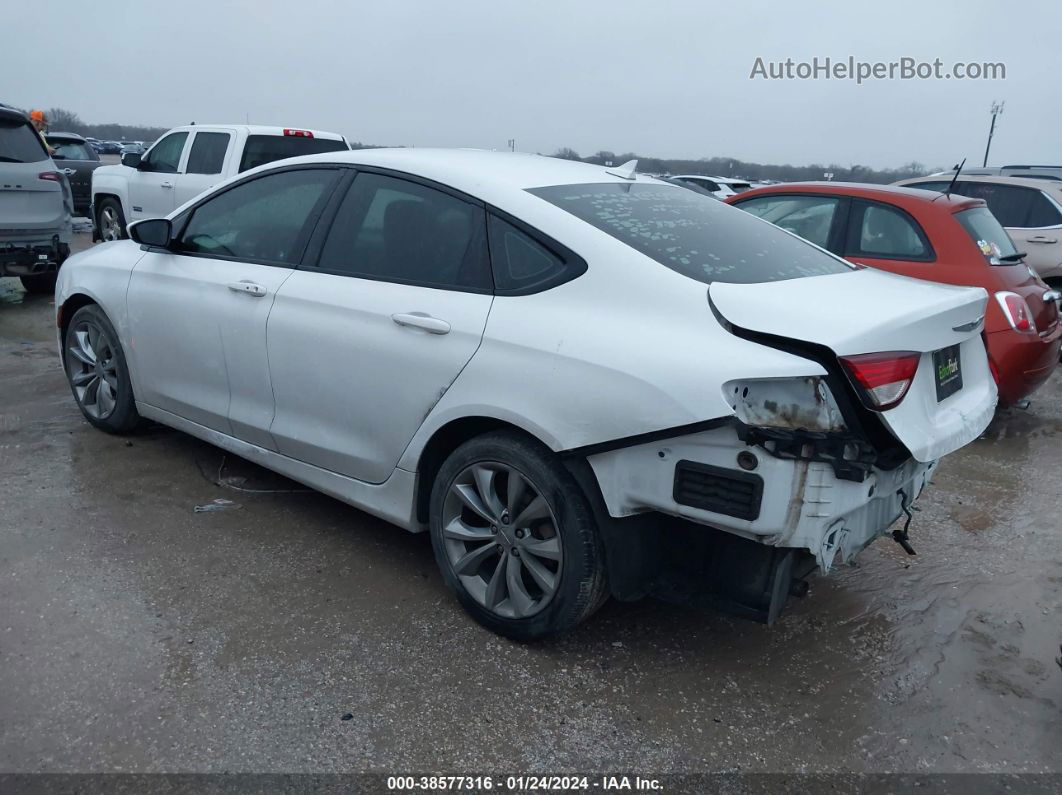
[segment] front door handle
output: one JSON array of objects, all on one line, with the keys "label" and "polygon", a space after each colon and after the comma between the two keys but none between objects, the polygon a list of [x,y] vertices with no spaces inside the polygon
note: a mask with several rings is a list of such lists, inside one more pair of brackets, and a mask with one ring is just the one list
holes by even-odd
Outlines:
[{"label": "front door handle", "polygon": [[167,181],[160,183],[160,187],[169,189],[173,188],[173,183],[168,181]]},{"label": "front door handle", "polygon": [[1044,235],[1038,235],[1027,238],[1028,242],[1045,243],[1056,243],[1058,238],[1051,238]]},{"label": "front door handle", "polygon": [[229,290],[236,292],[247,294],[254,297],[261,297],[265,296],[267,292],[265,288],[259,285],[249,281],[240,281],[227,284]]},{"label": "front door handle", "polygon": [[433,317],[425,313],[419,312],[412,312],[410,313],[398,313],[391,316],[393,321],[400,326],[412,327],[419,328],[433,334],[442,335],[450,332],[451,326],[447,321]]}]

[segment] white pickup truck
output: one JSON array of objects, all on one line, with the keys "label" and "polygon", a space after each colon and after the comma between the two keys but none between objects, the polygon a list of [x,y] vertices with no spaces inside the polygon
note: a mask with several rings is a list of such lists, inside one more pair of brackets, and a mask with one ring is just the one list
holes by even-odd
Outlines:
[{"label": "white pickup truck", "polygon": [[350,149],[346,139],[340,134],[315,130],[245,125],[190,125],[169,130],[143,155],[129,153],[122,155],[122,165],[101,166],[92,175],[92,217],[94,225],[94,240],[114,240],[126,237],[127,223],[146,218],[165,216],[192,198],[229,177],[260,165],[285,158],[324,152]]}]

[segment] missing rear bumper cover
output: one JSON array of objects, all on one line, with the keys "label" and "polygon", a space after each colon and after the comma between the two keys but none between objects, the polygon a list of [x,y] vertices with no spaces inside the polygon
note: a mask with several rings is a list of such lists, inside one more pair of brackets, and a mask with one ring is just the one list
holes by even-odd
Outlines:
[{"label": "missing rear bumper cover", "polygon": [[747,444],[759,446],[772,456],[782,459],[820,462],[831,464],[837,479],[863,483],[878,460],[878,454],[871,444],[850,433],[829,432],[757,427],[737,423],[738,437]]}]

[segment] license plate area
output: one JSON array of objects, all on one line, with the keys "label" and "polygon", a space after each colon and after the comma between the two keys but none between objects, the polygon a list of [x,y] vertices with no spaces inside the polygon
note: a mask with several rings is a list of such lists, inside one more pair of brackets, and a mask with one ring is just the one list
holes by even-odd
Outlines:
[{"label": "license plate area", "polygon": [[963,385],[960,358],[960,346],[956,344],[933,352],[933,359],[937,402],[940,402],[961,390]]}]

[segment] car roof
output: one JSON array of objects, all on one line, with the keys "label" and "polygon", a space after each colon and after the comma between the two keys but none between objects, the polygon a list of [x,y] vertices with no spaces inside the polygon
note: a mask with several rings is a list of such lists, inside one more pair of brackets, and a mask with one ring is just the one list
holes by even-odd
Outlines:
[{"label": "car roof", "polygon": [[785,193],[817,193],[832,194],[883,201],[899,205],[930,205],[948,208],[953,212],[968,206],[984,205],[984,200],[962,196],[958,194],[945,195],[935,191],[892,185],[883,185],[860,183],[811,181],[786,183],[755,188],[739,194],[741,201],[758,196]]},{"label": "car roof", "polygon": [[[968,175],[960,173],[957,181],[981,182],[986,183],[997,183],[1007,185],[1030,187],[1042,190],[1052,190],[1056,192],[1062,192],[1062,181],[1047,179],[1047,180],[1028,177],[980,175]],[[903,180],[904,183],[912,187],[911,183],[915,179],[919,181],[930,181],[937,182],[941,181],[941,177],[924,177],[926,178],[912,178],[912,180]]]},{"label": "car roof", "polygon": [[239,124],[215,124],[198,123],[174,128],[166,132],[181,131],[193,131],[201,129],[217,129],[232,130],[246,133],[248,135],[262,135],[283,136],[285,129],[295,129],[312,133],[314,137],[332,140],[345,140],[343,136],[338,133],[294,125],[287,127],[277,126]]},{"label": "car roof", "polygon": [[14,108],[7,106],[0,106],[0,119],[10,122],[28,122],[29,120],[26,114]]},{"label": "car roof", "polygon": [[44,134],[47,139],[51,139],[78,142],[86,142],[86,139],[79,134],[66,132],[53,132],[49,131]]},{"label": "car roof", "polygon": [[[290,158],[260,167],[264,171],[271,166],[326,162],[345,163],[391,169],[427,178],[489,201],[491,195],[554,185],[593,183],[648,184],[659,186],[667,184],[645,174],[636,174],[632,181],[609,173],[613,168],[535,154],[468,149],[402,148],[382,148],[378,149],[344,150]],[[668,189],[686,190],[682,187],[668,185]]]}]

